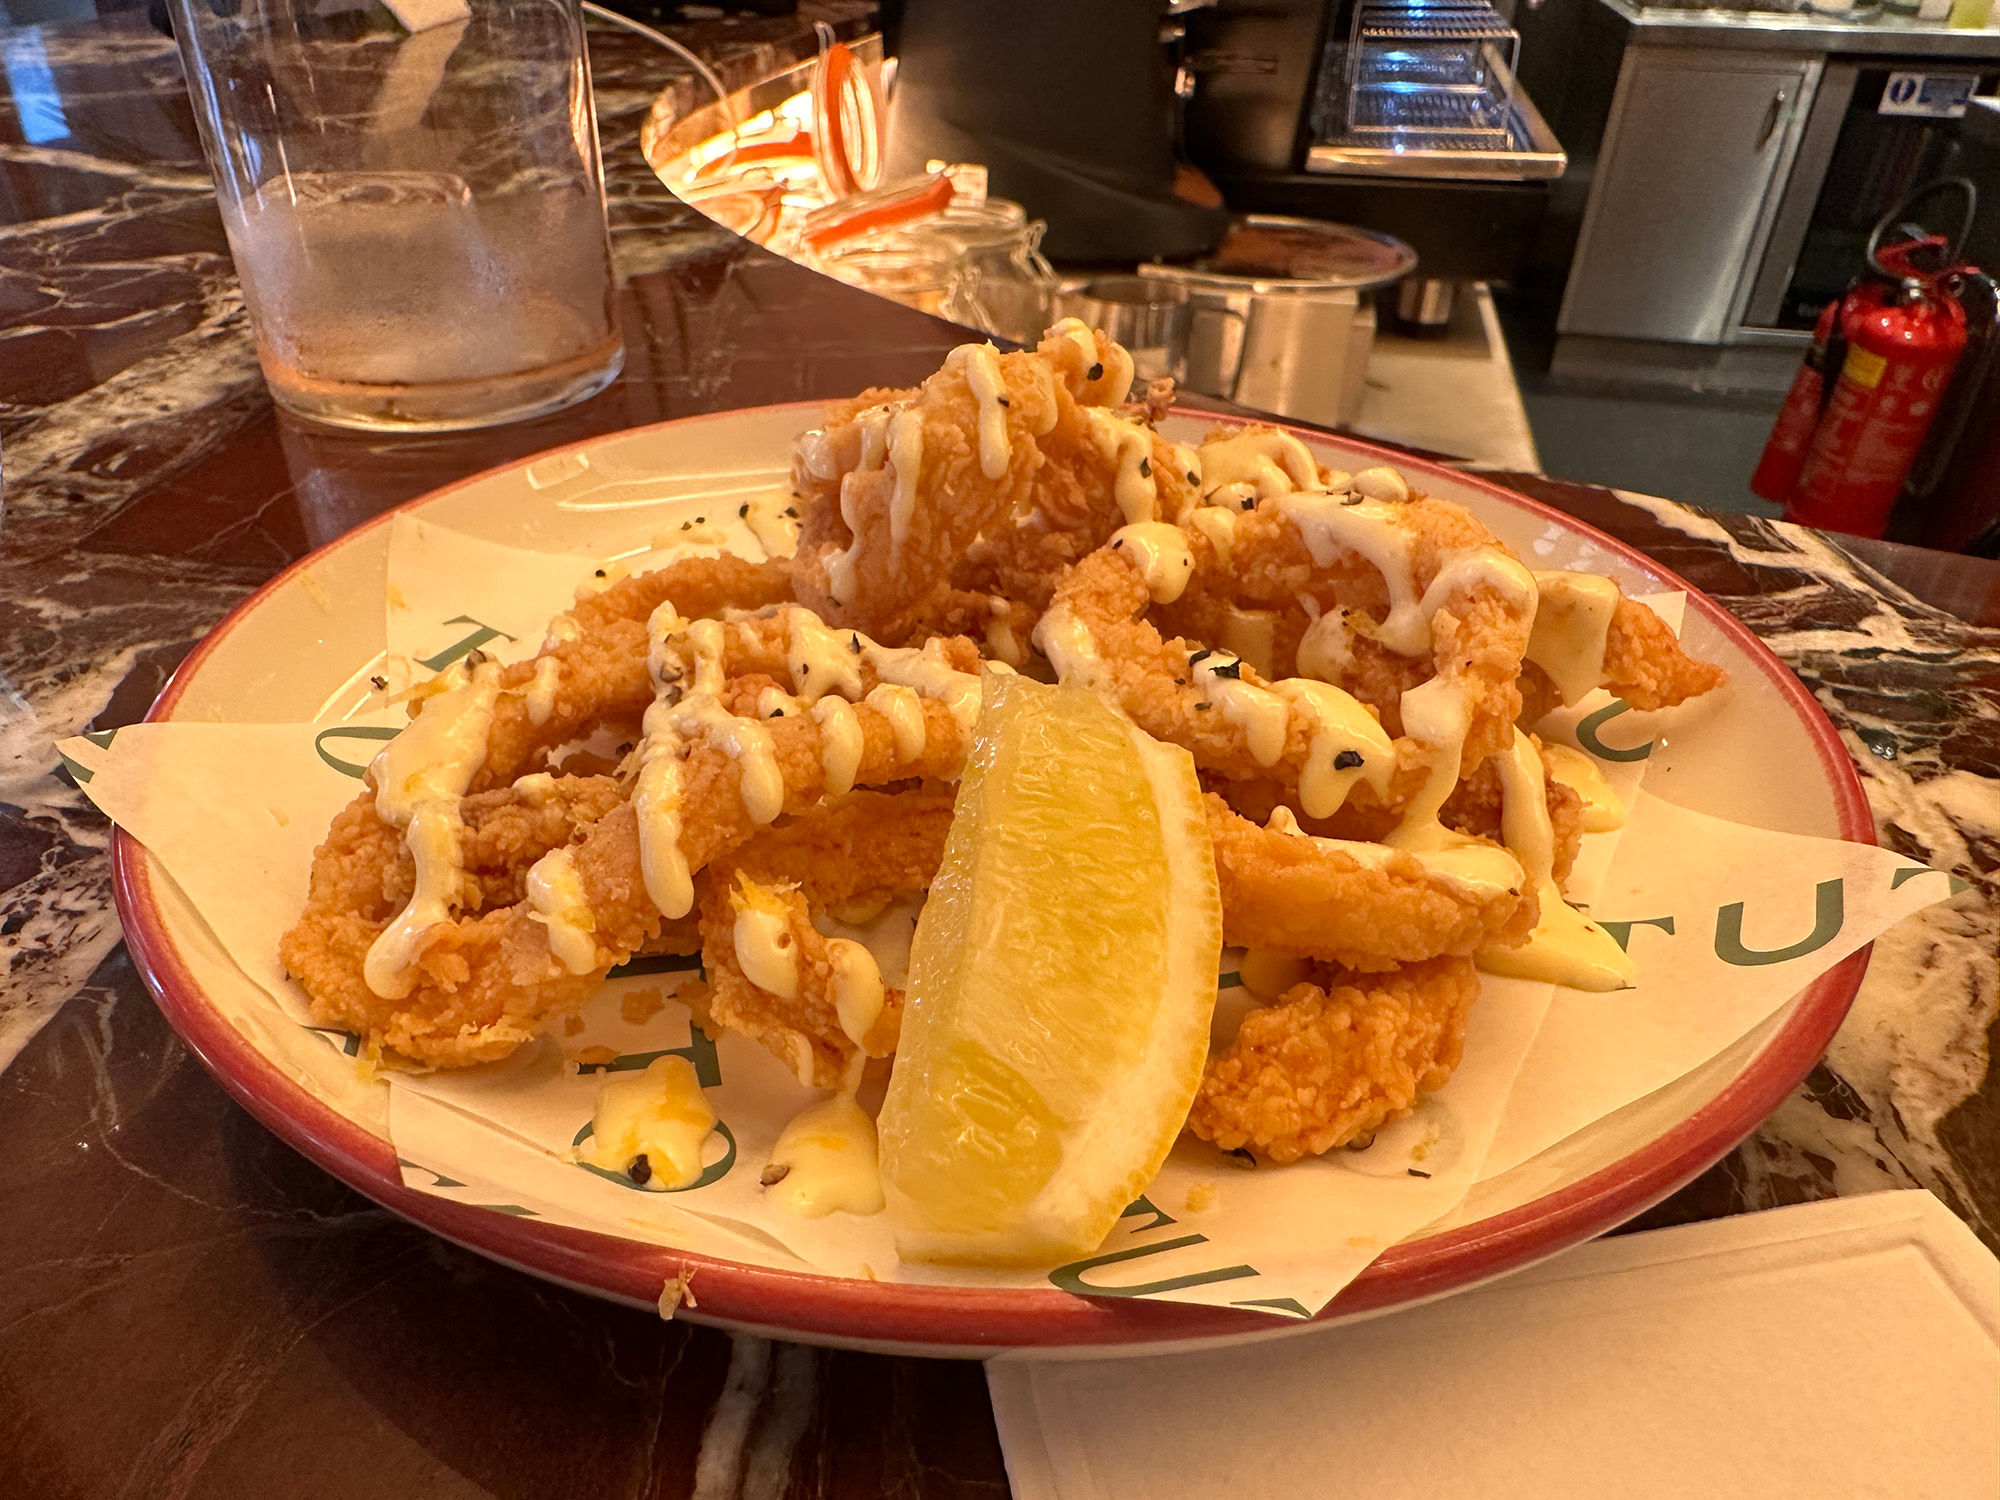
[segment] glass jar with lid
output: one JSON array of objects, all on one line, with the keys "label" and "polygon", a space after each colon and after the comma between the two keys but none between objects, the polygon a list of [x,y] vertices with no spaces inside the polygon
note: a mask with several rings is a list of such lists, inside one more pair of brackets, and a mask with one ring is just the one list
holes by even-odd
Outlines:
[{"label": "glass jar with lid", "polygon": [[956,199],[941,210],[907,226],[904,233],[906,240],[949,247],[960,267],[955,295],[945,315],[998,336],[1031,344],[1048,324],[1059,279],[1038,248],[1046,227],[1040,220],[1030,221],[1021,205],[1001,198],[975,203]]}]

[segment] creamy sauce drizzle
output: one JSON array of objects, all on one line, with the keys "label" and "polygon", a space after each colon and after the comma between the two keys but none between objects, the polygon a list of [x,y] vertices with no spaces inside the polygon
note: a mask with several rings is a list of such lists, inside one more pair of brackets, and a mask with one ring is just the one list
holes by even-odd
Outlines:
[{"label": "creamy sauce drizzle", "polygon": [[1186,537],[1180,528],[1163,522],[1145,521],[1126,525],[1113,533],[1108,545],[1122,552],[1138,566],[1150,597],[1155,603],[1170,603],[1180,598],[1192,573],[1193,559]]},{"label": "creamy sauce drizzle", "polygon": [[1608,635],[1621,596],[1617,585],[1607,578],[1577,572],[1540,572],[1533,575],[1540,591],[1526,658],[1541,667],[1555,685],[1565,705],[1573,705],[1602,683]]},{"label": "creamy sauce drizzle", "polygon": [[1433,747],[1436,754],[1427,780],[1383,844],[1414,854],[1430,873],[1475,900],[1489,900],[1520,889],[1525,875],[1518,860],[1509,851],[1445,828],[1437,815],[1458,782],[1464,741],[1470,726],[1470,709],[1461,687],[1434,677],[1401,695],[1400,707],[1405,733]]},{"label": "creamy sauce drizzle", "polygon": [[905,538],[914,510],[924,451],[923,419],[920,412],[907,409],[897,411],[888,424],[888,455],[894,478],[890,509],[890,533],[892,558]]},{"label": "creamy sauce drizzle", "polygon": [[801,524],[794,514],[796,507],[784,497],[767,496],[748,502],[742,517],[746,526],[768,558],[792,557],[796,551]]},{"label": "creamy sauce drizzle", "polygon": [[377,813],[387,824],[402,830],[415,865],[415,885],[410,900],[370,946],[364,961],[364,980],[372,992],[387,999],[404,999],[415,985],[411,969],[419,937],[431,926],[450,919],[457,906],[462,874],[460,801],[485,760],[493,710],[500,690],[500,666],[490,661],[468,671],[460,664],[443,680],[451,684],[424,699],[423,709],[371,763]]},{"label": "creamy sauce drizzle", "polygon": [[[1106,352],[1100,356],[1097,338],[1090,328],[1076,317],[1066,317],[1051,327],[1048,332],[1068,339],[1081,356],[1077,389],[1072,394],[1080,405],[1114,407],[1127,401],[1135,372],[1130,354],[1115,342],[1106,339]],[[1093,380],[1090,371],[1100,364],[1103,372]]]},{"label": "creamy sauce drizzle", "polygon": [[1352,671],[1354,665],[1353,648],[1355,633],[1348,624],[1348,610],[1334,607],[1317,616],[1302,634],[1296,653],[1296,666],[1302,676],[1328,682],[1336,682]]},{"label": "creamy sauce drizzle", "polygon": [[682,619],[667,601],[649,618],[649,665],[658,696],[646,712],[632,803],[638,820],[642,871],[649,897],[664,917],[684,917],[692,905],[692,878],[681,848],[681,767],[696,735],[705,738],[737,762],[739,794],[752,823],[767,824],[783,809],[784,785],[771,737],[758,721],[729,714],[719,699],[725,682],[722,621]]},{"label": "creamy sauce drizzle", "polygon": [[533,676],[524,695],[524,704],[531,723],[538,727],[546,723],[553,712],[555,696],[561,677],[561,662],[553,656],[543,656],[537,661]]},{"label": "creamy sauce drizzle", "polygon": [[899,758],[907,762],[921,757],[927,745],[927,732],[920,698],[914,689],[906,685],[883,683],[871,690],[862,700],[865,705],[883,716],[889,723]]},{"label": "creamy sauce drizzle", "polygon": [[592,909],[569,849],[561,846],[546,853],[530,867],[526,880],[526,892],[532,918],[546,927],[552,956],[573,976],[592,972],[598,966]]},{"label": "creamy sauce drizzle", "polygon": [[1088,409],[1083,413],[1098,449],[1117,466],[1113,494],[1127,524],[1158,519],[1158,487],[1151,466],[1153,432],[1147,427],[1100,410]]},{"label": "creamy sauce drizzle", "polygon": [[853,939],[834,937],[826,940],[825,952],[830,968],[831,989],[837,1017],[843,1033],[858,1047],[865,1047],[869,1034],[880,1017],[886,1001],[886,992],[882,975],[875,957],[865,945]]},{"label": "creamy sauce drizzle", "polygon": [[732,949],[739,966],[750,983],[784,1000],[796,1000],[800,984],[798,946],[791,929],[789,913],[783,902],[741,875],[730,897],[733,910]]},{"label": "creamy sauce drizzle", "polygon": [[1476,965],[1486,972],[1564,985],[1598,993],[1630,986],[1637,978],[1636,965],[1608,932],[1566,903],[1553,877],[1554,837],[1546,803],[1542,760],[1528,734],[1516,727],[1511,748],[1498,758],[1503,792],[1502,832],[1508,847],[1515,851],[1539,894],[1539,922],[1521,947],[1487,949],[1476,956]]},{"label": "creamy sauce drizzle", "polygon": [[1190,510],[1185,517],[1186,524],[1198,531],[1208,540],[1225,566],[1229,563],[1233,552],[1237,515],[1233,510],[1212,506],[1202,506]]},{"label": "creamy sauce drizzle", "polygon": [[813,705],[812,716],[820,728],[823,787],[829,794],[840,795],[852,789],[864,752],[864,736],[853,706],[841,698],[827,697]]},{"label": "creamy sauce drizzle", "polygon": [[1542,755],[1549,775],[1578,794],[1583,801],[1585,830],[1589,832],[1612,831],[1624,825],[1628,810],[1617,792],[1612,788],[1595,761],[1585,754],[1566,745],[1551,743],[1543,746]]},{"label": "creamy sauce drizzle", "polygon": [[1356,781],[1365,780],[1379,792],[1386,793],[1397,762],[1394,744],[1368,709],[1350,695],[1328,684],[1293,678],[1273,683],[1273,691],[1288,701],[1311,727],[1308,755],[1299,776],[1299,801],[1308,817],[1328,818],[1342,806]]},{"label": "creamy sauce drizzle", "polygon": [[1203,490],[1244,486],[1244,493],[1260,500],[1319,487],[1319,469],[1309,449],[1297,438],[1275,429],[1245,431],[1234,437],[1208,441],[1199,450]]},{"label": "creamy sauce drizzle", "polygon": [[810,1219],[838,1212],[870,1216],[884,1207],[878,1164],[878,1147],[875,1123],[849,1093],[842,1092],[807,1108],[787,1124],[772,1149],[766,1176],[776,1178],[765,1191],[791,1211]]},{"label": "creamy sauce drizzle", "polygon": [[1228,722],[1243,730],[1250,753],[1260,766],[1273,766],[1284,754],[1289,723],[1287,700],[1270,689],[1243,682],[1239,676],[1241,660],[1226,652],[1206,650],[1197,652],[1190,662],[1194,687],[1202,699],[1214,703]]},{"label": "creamy sauce drizzle", "polygon": [[[682,1056],[657,1057],[641,1074],[610,1074],[599,1089],[593,1113],[593,1134],[584,1147],[583,1159],[600,1168],[623,1173],[649,1191],[670,1191],[688,1186],[702,1174],[702,1149],[718,1118],[702,1091],[693,1065]],[[646,1159],[645,1180],[639,1183],[633,1169],[642,1155]]]},{"label": "creamy sauce drizzle", "polygon": [[956,347],[946,359],[945,366],[961,371],[977,403],[977,424],[982,475],[990,480],[998,480],[1006,473],[1011,455],[1011,445],[1006,426],[1006,410],[1009,398],[996,351],[991,344],[969,344]]}]

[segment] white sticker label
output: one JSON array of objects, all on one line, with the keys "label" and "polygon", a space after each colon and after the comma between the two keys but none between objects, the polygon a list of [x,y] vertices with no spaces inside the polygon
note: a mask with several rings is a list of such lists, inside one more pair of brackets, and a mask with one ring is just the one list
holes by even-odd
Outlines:
[{"label": "white sticker label", "polygon": [[1971,73],[1939,73],[1896,71],[1889,74],[1877,113],[1883,115],[1911,116],[1933,118],[1963,118],[1978,81],[1978,75]]}]

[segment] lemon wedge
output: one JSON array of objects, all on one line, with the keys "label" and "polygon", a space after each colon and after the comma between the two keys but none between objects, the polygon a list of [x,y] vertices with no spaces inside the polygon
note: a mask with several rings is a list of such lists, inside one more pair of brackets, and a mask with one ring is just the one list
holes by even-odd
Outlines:
[{"label": "lemon wedge", "polygon": [[1221,937],[1221,911],[1210,840],[1193,763],[1186,751],[1157,743],[1087,691],[990,673],[942,865],[915,932],[901,1042],[879,1124],[882,1178],[900,1254],[915,1259],[986,1265],[1051,1265],[1091,1252],[1158,1171],[1185,1120],[1205,1061]]}]

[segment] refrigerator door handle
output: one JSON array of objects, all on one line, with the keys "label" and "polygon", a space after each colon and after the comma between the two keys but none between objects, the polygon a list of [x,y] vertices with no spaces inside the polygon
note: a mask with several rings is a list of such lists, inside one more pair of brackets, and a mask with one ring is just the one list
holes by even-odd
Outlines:
[{"label": "refrigerator door handle", "polygon": [[1761,151],[1769,142],[1778,125],[1788,100],[1788,92],[1786,88],[1780,87],[1775,90],[1760,127],[1756,142],[1756,149]]}]

